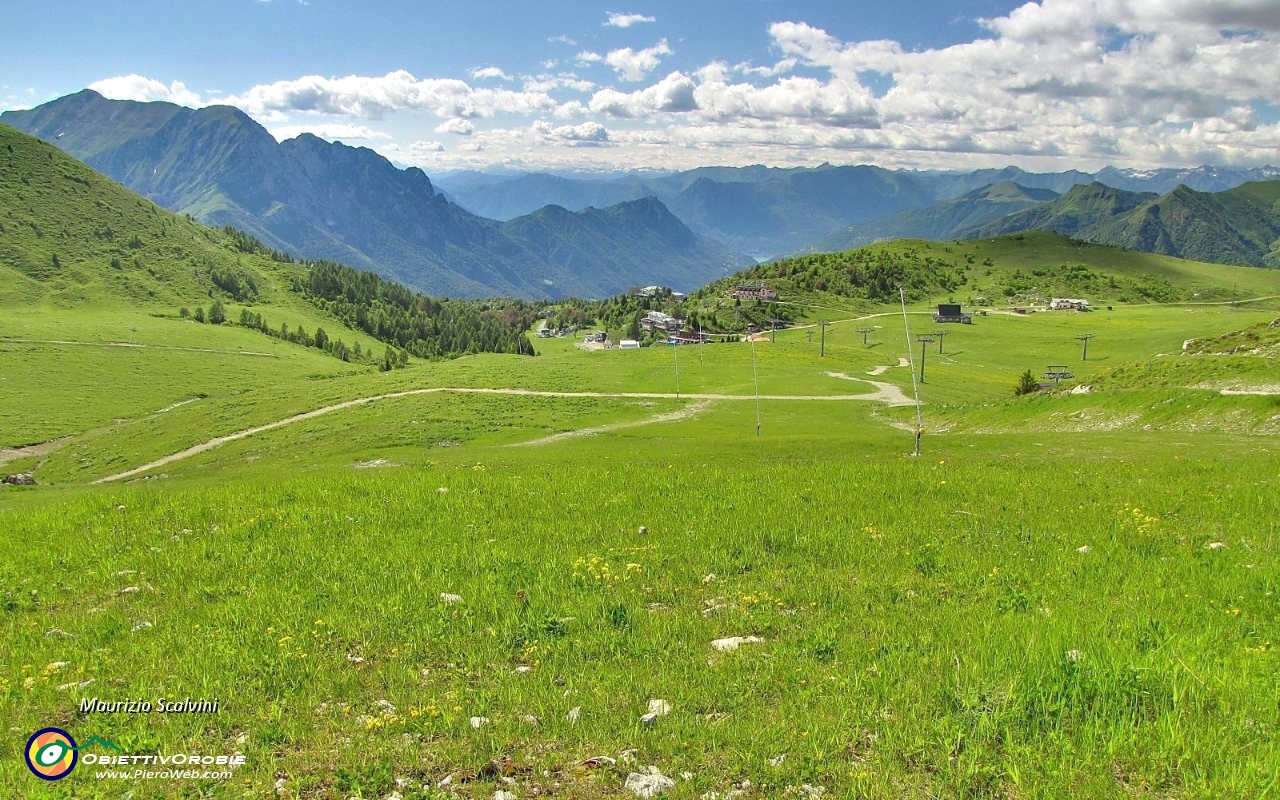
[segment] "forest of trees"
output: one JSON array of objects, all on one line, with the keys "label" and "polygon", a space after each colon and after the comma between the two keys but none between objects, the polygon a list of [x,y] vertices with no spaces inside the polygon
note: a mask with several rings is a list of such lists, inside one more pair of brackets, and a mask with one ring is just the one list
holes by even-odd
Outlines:
[{"label": "forest of trees", "polygon": [[525,335],[537,310],[534,306],[519,300],[461,301],[426,297],[376,275],[332,262],[321,261],[310,264],[306,279],[293,287],[319,307],[348,325],[420,358],[433,359],[449,358],[470,353],[490,352],[535,355],[534,349]]}]

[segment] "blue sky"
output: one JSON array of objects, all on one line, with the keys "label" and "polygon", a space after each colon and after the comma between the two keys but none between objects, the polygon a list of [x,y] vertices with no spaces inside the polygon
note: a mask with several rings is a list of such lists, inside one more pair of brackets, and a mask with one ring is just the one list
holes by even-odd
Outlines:
[{"label": "blue sky", "polygon": [[280,138],[304,131],[375,149],[397,162],[429,170],[500,165],[517,168],[682,168],[710,164],[878,163],[885,166],[970,168],[1014,163],[1037,169],[1280,162],[1280,5],[1272,0],[1076,0],[859,3],[702,0],[597,4],[576,2],[352,3],[335,0],[226,0],[219,2],[102,1],[18,5],[6,10],[0,61],[0,108],[27,107],[90,86],[113,98],[238,105]]}]

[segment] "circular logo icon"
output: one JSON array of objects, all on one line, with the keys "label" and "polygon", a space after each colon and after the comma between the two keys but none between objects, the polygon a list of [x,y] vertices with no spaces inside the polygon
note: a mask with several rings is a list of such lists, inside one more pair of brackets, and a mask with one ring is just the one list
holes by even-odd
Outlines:
[{"label": "circular logo icon", "polygon": [[25,750],[25,757],[28,768],[39,778],[52,781],[61,779],[71,773],[78,760],[75,741],[69,733],[58,728],[50,727],[38,731],[30,737]]}]

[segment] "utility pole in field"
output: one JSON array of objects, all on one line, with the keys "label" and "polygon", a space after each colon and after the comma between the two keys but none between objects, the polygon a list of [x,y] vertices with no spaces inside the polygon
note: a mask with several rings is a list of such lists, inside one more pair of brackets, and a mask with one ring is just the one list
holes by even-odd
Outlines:
[{"label": "utility pole in field", "polygon": [[864,346],[868,345],[867,337],[869,333],[874,332],[875,328],[869,328],[866,327],[862,328],[858,328],[857,331],[858,333],[862,334]]},{"label": "utility pole in field", "polygon": [[932,333],[931,335],[937,337],[939,342],[939,348],[938,353],[943,355],[944,337],[950,332],[940,330]]},{"label": "utility pole in field", "polygon": [[1094,338],[1097,334],[1088,333],[1090,334],[1084,334],[1074,337],[1078,340],[1082,340],[1083,345],[1082,361],[1087,361],[1087,355],[1088,343],[1090,339]]},{"label": "utility pole in field", "polygon": [[832,323],[825,319],[818,322],[821,329],[820,357],[825,357],[825,335],[826,327]]},{"label": "utility pole in field", "polygon": [[917,336],[917,340],[922,346],[922,351],[919,374],[919,382],[925,383],[925,358],[928,344],[934,341],[933,336]]}]

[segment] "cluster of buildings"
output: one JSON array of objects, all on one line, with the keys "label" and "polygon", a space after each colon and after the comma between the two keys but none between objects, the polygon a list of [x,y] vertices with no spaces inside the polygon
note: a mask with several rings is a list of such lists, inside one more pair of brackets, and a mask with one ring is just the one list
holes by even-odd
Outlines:
[{"label": "cluster of buildings", "polygon": [[763,284],[744,284],[736,286],[733,292],[733,297],[738,300],[757,300],[776,301],[778,298],[778,294],[773,288]]}]

